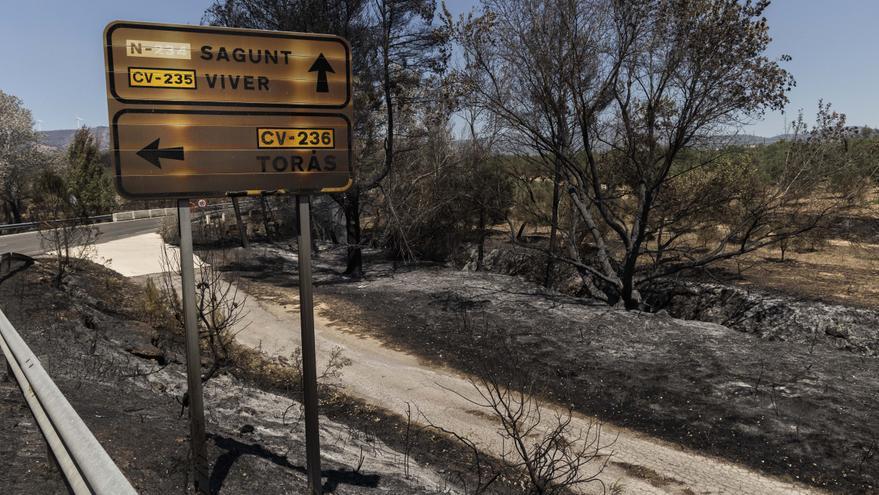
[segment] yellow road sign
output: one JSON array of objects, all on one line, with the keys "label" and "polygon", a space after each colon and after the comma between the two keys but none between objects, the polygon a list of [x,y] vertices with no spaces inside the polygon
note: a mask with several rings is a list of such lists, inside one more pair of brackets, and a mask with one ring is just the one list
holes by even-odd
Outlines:
[{"label": "yellow road sign", "polygon": [[117,188],[123,196],[138,198],[219,196],[231,191],[283,189],[292,192],[343,190],[351,184],[351,75],[350,48],[345,40],[336,36],[194,26],[185,26],[117,21],[108,25],[104,32],[109,116]]},{"label": "yellow road sign", "polygon": [[167,88],[196,89],[195,71],[186,70],[145,68],[131,67],[128,69],[129,79],[129,86],[134,87],[152,87]]},{"label": "yellow road sign", "polygon": [[335,129],[297,128],[260,128],[258,131],[258,148],[328,148],[330,149],[335,148]]}]

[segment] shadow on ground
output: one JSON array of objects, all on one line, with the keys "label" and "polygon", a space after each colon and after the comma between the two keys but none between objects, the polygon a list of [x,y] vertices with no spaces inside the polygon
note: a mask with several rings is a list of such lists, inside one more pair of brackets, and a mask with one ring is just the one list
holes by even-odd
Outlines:
[{"label": "shadow on ground", "polygon": [[[292,463],[284,456],[276,454],[257,444],[244,443],[235,439],[210,433],[209,437],[217,447],[225,451],[216,460],[210,475],[210,490],[212,494],[220,494],[223,483],[238,459],[245,455],[255,456],[279,466],[306,475],[306,468]],[[380,476],[375,474],[363,474],[350,470],[321,470],[322,478],[327,479],[323,486],[323,492],[334,492],[338,486],[342,484],[370,488],[375,488],[379,486]]]}]

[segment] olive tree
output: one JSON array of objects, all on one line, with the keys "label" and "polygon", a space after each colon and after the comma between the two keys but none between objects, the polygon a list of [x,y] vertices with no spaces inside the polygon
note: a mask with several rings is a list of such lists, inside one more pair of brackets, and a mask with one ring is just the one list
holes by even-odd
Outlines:
[{"label": "olive tree", "polygon": [[67,164],[65,172],[69,193],[74,199],[78,215],[82,217],[86,217],[109,213],[115,204],[115,196],[110,175],[106,172],[98,138],[88,129],[84,127],[76,131],[67,151]]}]

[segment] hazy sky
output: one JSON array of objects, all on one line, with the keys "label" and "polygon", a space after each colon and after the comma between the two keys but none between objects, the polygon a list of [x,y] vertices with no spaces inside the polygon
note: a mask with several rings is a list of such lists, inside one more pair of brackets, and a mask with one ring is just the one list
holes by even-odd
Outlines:
[{"label": "hazy sky", "polygon": [[[32,0],[11,4],[13,0],[0,0],[0,46],[4,47],[0,71],[0,90],[22,98],[43,130],[74,127],[78,116],[89,126],[106,125],[107,115],[101,32],[108,22],[117,19],[198,24],[210,0],[153,0],[149,2],[113,0]],[[769,55],[790,54],[794,59],[785,66],[797,78],[798,86],[790,95],[791,102],[786,117],[780,114],[769,115],[745,132],[768,136],[783,132],[785,119],[793,119],[800,108],[813,116],[818,98],[833,102],[834,108],[847,114],[850,124],[879,127],[879,37],[876,25],[879,14],[879,0],[775,0],[767,13],[774,41]],[[473,0],[446,1],[453,13],[467,10],[474,4]]]}]

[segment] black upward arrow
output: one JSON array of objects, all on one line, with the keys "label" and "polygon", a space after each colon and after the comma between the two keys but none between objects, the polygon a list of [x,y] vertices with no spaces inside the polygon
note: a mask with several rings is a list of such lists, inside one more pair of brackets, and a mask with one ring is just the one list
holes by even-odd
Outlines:
[{"label": "black upward arrow", "polygon": [[182,146],[173,148],[159,149],[160,139],[158,138],[136,153],[137,155],[148,161],[156,167],[161,168],[161,164],[160,159],[184,160],[184,149]]},{"label": "black upward arrow", "polygon": [[327,72],[334,73],[334,70],[322,53],[321,53],[309,70],[309,72],[318,72],[317,77],[316,92],[325,93],[329,92],[327,78]]}]

